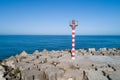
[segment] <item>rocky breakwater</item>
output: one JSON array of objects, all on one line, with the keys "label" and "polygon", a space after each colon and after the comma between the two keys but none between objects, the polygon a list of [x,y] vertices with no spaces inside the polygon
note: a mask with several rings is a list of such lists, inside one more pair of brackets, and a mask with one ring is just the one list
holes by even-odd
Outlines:
[{"label": "rocky breakwater", "polygon": [[53,51],[48,51],[45,49],[41,52],[40,53],[37,49],[33,54],[28,54],[28,53],[24,51],[19,55],[13,56],[9,58],[4,60],[1,62],[0,71],[0,80],[40,80],[120,80],[120,75],[119,77],[120,71],[120,49],[118,48],[107,49],[105,48],[100,48],[100,49],[96,51],[95,48],[89,48],[88,50],[80,49],[76,50],[76,59],[74,60],[71,59],[71,55],[70,50],[65,50],[57,51],[51,50]]}]

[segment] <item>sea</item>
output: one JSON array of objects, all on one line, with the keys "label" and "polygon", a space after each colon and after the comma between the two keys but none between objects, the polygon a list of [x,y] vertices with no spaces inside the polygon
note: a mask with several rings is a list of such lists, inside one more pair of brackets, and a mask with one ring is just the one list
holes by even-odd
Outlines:
[{"label": "sea", "polygon": [[[48,51],[55,50],[62,50],[71,49],[71,35],[0,35],[0,60],[6,59],[7,58],[11,56],[15,56],[16,54],[20,54],[23,50],[29,53],[30,54],[31,54],[36,50],[42,51],[43,49],[47,49]],[[76,43],[76,49],[82,49],[95,48],[97,50],[100,48],[120,48],[120,36],[111,36],[103,35],[105,36],[101,35],[76,35],[75,41]]]}]

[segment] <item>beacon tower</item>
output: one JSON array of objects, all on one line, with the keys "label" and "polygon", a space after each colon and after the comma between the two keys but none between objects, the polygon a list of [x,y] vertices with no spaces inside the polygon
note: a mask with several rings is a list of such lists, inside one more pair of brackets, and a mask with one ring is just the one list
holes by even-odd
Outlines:
[{"label": "beacon tower", "polygon": [[74,20],[73,19],[71,23],[70,24],[70,25],[72,29],[72,48],[71,53],[71,57],[74,61],[75,57],[75,29],[77,25],[78,27],[78,22]]}]

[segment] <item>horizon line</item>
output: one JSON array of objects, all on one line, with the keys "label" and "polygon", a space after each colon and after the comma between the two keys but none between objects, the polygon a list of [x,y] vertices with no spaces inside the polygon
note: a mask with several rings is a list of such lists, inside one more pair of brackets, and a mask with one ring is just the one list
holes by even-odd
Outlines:
[{"label": "horizon line", "polygon": [[[10,36],[15,35],[17,36],[18,35],[18,36],[23,35],[33,35],[34,37],[34,35],[38,36],[36,35],[45,36],[45,35],[48,36],[46,35],[50,36],[48,35],[53,36],[51,35],[55,36],[53,35],[58,36],[71,36],[72,34],[0,34],[0,36],[4,35],[2,36],[7,35],[5,36],[10,35],[12,35]],[[120,35],[118,35],[112,34],[114,35],[106,34],[94,34],[84,35],[80,34],[82,35],[78,34],[78,35],[76,33],[76,36],[116,36],[120,36]]]}]

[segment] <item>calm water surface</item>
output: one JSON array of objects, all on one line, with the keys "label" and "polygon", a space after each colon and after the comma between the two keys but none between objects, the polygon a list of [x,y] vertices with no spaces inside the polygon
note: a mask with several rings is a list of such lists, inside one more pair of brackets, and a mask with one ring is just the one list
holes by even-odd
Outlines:
[{"label": "calm water surface", "polygon": [[[60,50],[71,49],[71,36],[69,35],[1,35],[0,38],[0,60],[4,59],[10,56],[15,55],[20,53],[24,50],[28,52],[29,53],[33,53],[36,49],[40,51],[44,50],[42,49],[53,50]],[[85,49],[89,48],[93,48],[93,47],[97,49],[105,47],[108,48],[120,48],[120,36],[76,36],[76,49],[84,48]]]}]

